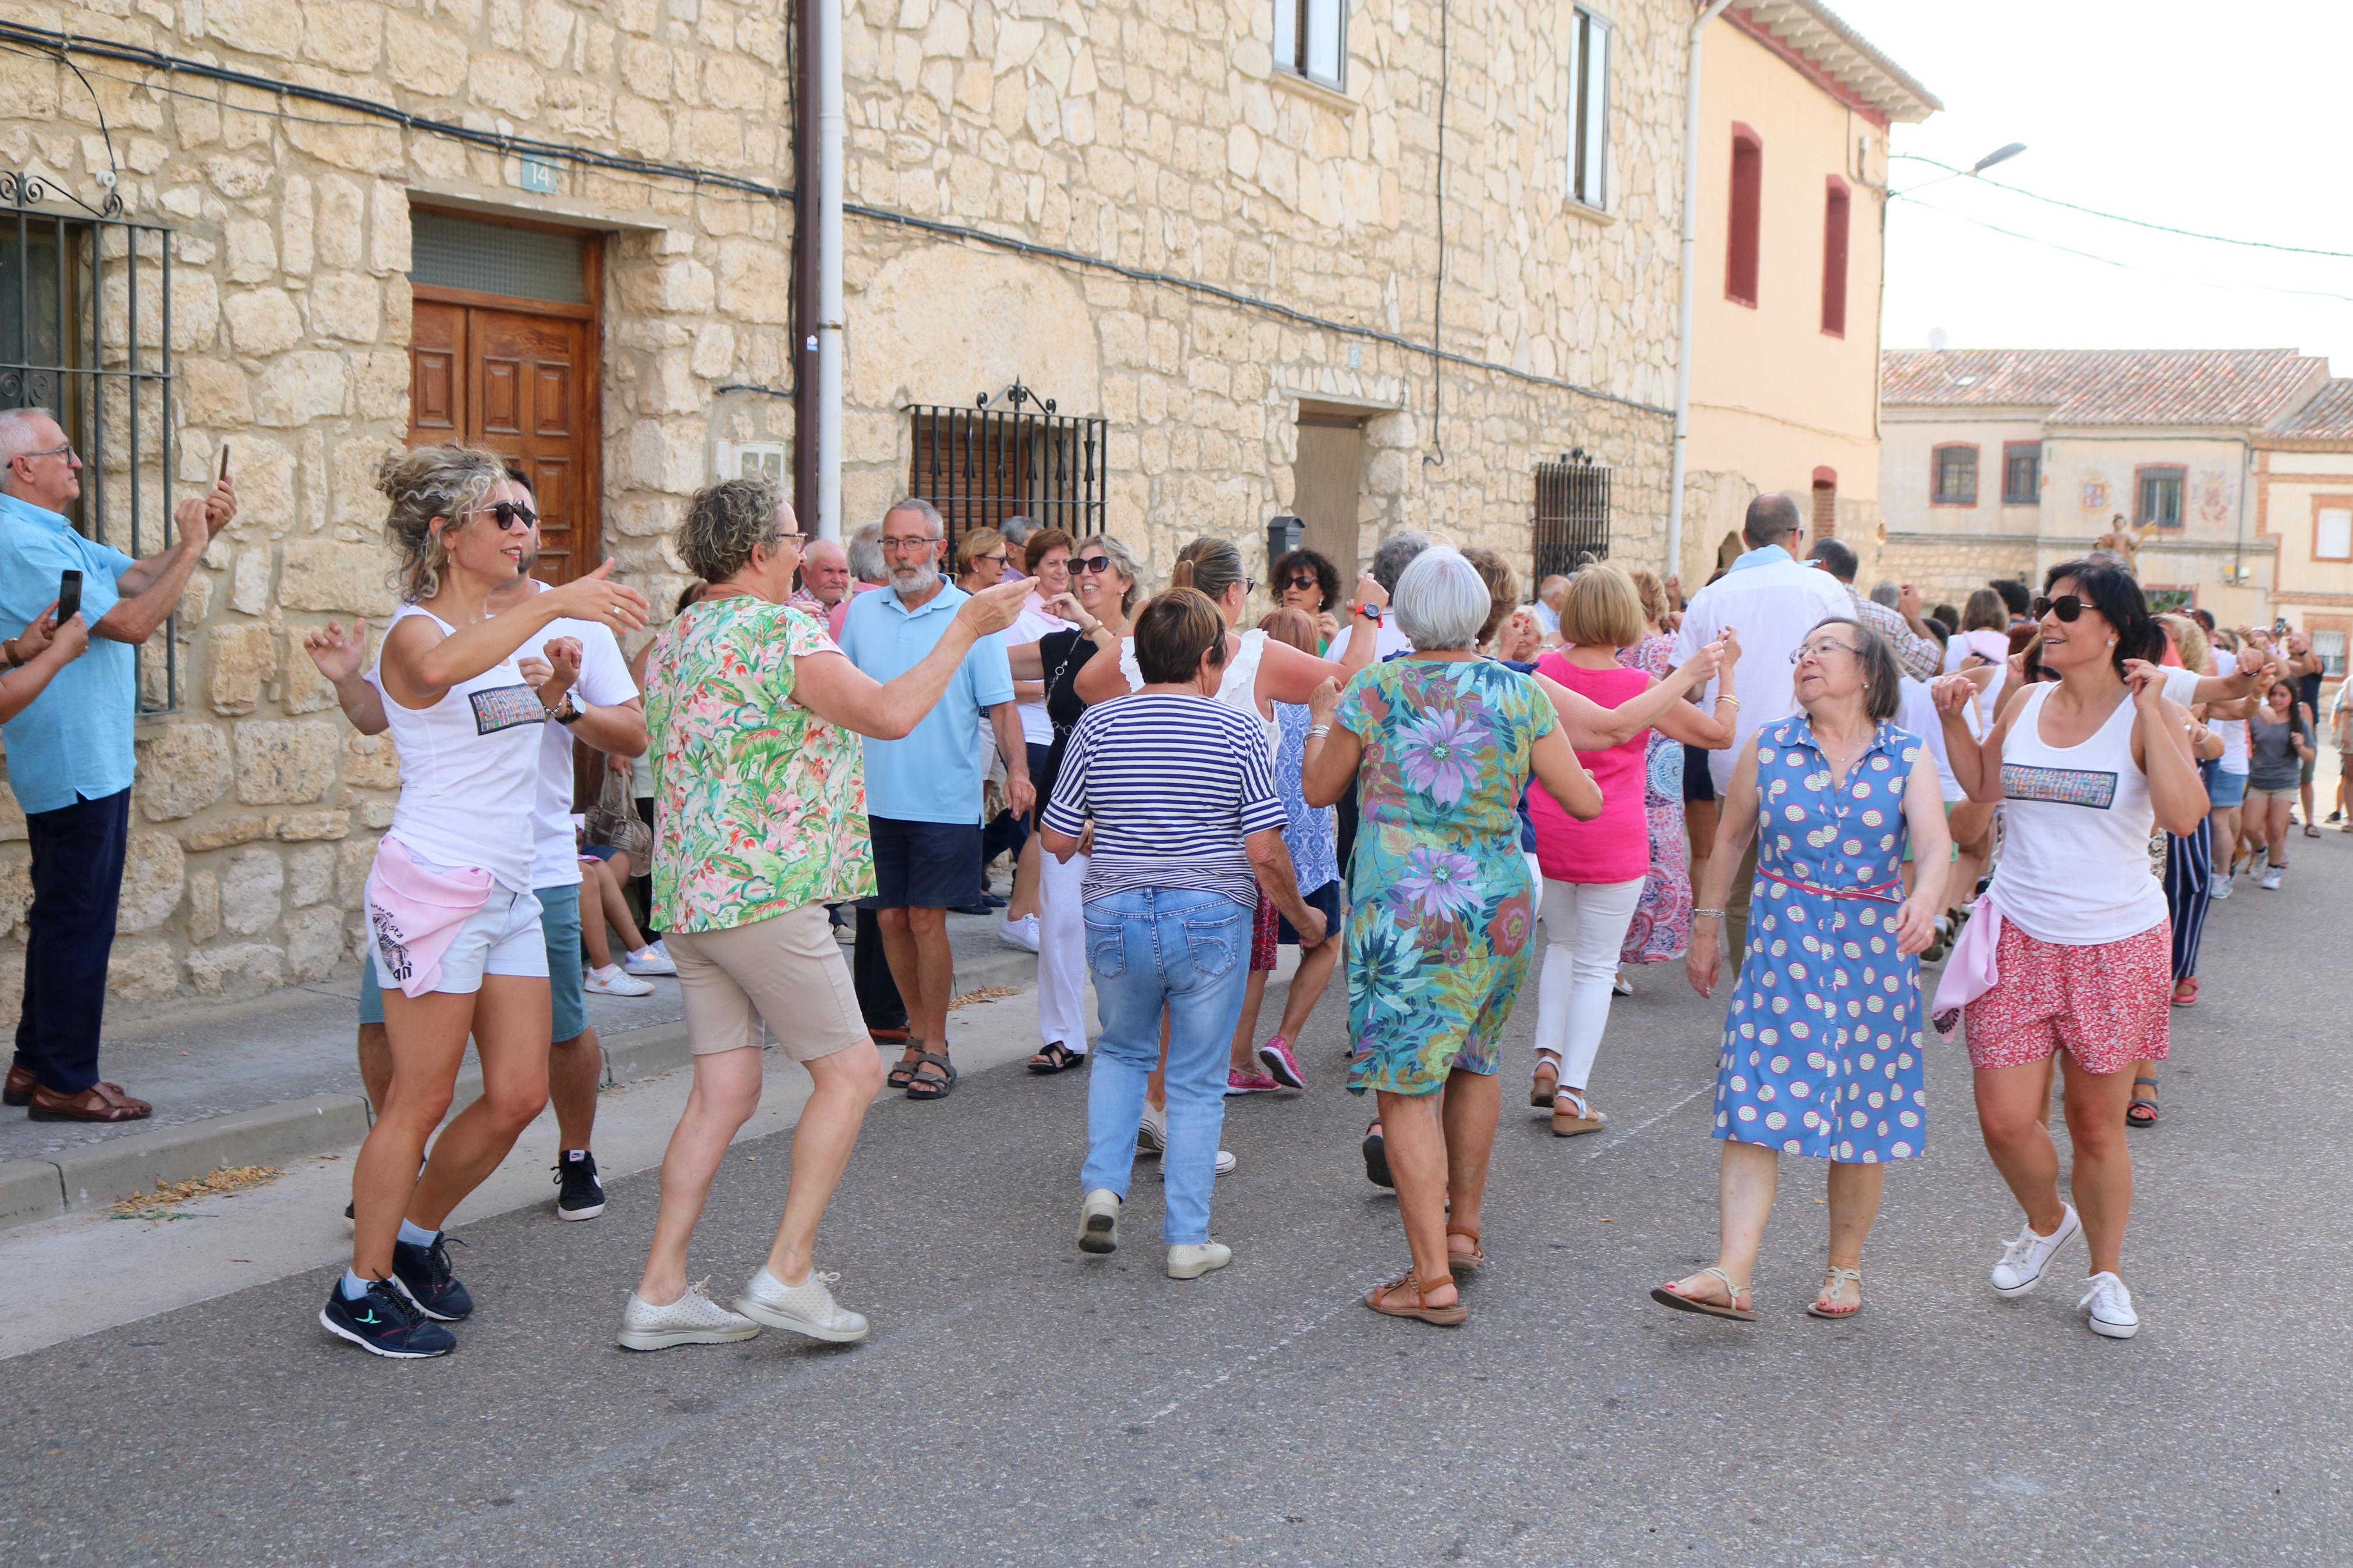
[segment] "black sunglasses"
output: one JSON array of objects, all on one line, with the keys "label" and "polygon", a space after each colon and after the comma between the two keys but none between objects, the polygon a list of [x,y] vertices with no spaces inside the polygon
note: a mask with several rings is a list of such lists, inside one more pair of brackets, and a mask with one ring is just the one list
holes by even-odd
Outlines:
[{"label": "black sunglasses", "polygon": [[496,520],[498,526],[502,532],[512,530],[518,521],[525,531],[538,523],[539,516],[526,504],[509,501],[501,501],[491,504],[484,510]]},{"label": "black sunglasses", "polygon": [[1286,585],[1292,589],[1304,591],[1314,591],[1320,587],[1317,578],[1312,574],[1291,576]]},{"label": "black sunglasses", "polygon": [[1070,563],[1071,570],[1082,573],[1102,574],[1111,572],[1113,563],[1108,556],[1080,557]]},{"label": "black sunglasses", "polygon": [[2057,597],[2037,596],[2031,601],[2031,608],[2033,618],[2039,620],[2047,615],[2054,614],[2063,624],[2071,624],[2076,621],[2086,609],[2094,607],[2075,595],[2064,595]]}]

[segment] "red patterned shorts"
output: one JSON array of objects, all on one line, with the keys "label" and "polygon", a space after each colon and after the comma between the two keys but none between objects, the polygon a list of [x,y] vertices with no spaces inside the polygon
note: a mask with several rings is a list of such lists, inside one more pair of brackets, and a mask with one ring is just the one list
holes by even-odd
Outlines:
[{"label": "red patterned shorts", "polygon": [[1965,1008],[1966,1042],[1973,1067],[1984,1070],[2047,1061],[2063,1047],[2083,1070],[2101,1076],[2124,1069],[2137,1060],[2163,1060],[2168,1052],[2171,975],[2170,922],[2165,921],[2128,938],[2099,944],[2068,945],[2042,942],[2005,921],[1995,952],[1999,980],[1992,989]]},{"label": "red patterned shorts", "polygon": [[1279,911],[1273,900],[1261,890],[1252,927],[1249,968],[1250,972],[1271,972],[1277,967]]}]

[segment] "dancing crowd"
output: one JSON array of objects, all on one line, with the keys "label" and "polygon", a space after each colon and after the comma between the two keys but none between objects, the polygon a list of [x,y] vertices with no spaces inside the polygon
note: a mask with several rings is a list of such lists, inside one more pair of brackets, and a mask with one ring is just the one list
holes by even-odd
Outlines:
[{"label": "dancing crowd", "polygon": [[[559,1131],[557,1214],[586,1220],[606,1205],[592,1152],[600,1054],[582,998],[677,975],[693,1084],[664,1158],[653,1243],[617,1337],[632,1351],[741,1340],[770,1326],[834,1342],[869,1332],[817,1265],[819,1226],[878,1094],[939,1101],[955,1089],[948,911],[984,912],[1039,961],[1037,1074],[1089,1068],[1076,1247],[1116,1251],[1139,1159],[1159,1158],[1166,1275],[1198,1279],[1231,1261],[1211,1222],[1228,1100],[1305,1087],[1300,1033],[1335,974],[1345,977],[1348,1089],[1371,1098],[1365,1173],[1396,1193],[1409,1266],[1365,1299],[1373,1311],[1447,1326],[1469,1316],[1460,1282],[1487,1263],[1481,1211],[1501,1109],[1503,1031],[1535,973],[1533,1107],[1564,1138],[1608,1127],[1596,1086],[1613,1000],[1643,966],[1680,961],[1699,994],[1728,994],[1714,1096],[1721,1229],[1715,1262],[1650,1294],[1675,1310],[1753,1321],[1753,1272],[1785,1154],[1828,1163],[1828,1238],[1813,1316],[1852,1317],[1887,1168],[1927,1149],[1924,1065],[1934,1036],[1965,1040],[1983,1142],[2023,1221],[1989,1278],[2000,1297],[2033,1291],[2079,1235],[2089,1256],[2080,1308],[2099,1335],[2137,1331],[2122,1256],[2134,1183],[2126,1130],[2153,1124],[2172,1007],[2196,1005],[2200,935],[2244,868],[2280,887],[2296,807],[2311,837],[2322,666],[2302,636],[2152,612],[2126,557],[2103,552],[1932,610],[1899,584],[1857,591],[1855,555],[1775,495],[1749,506],[1740,555],[1686,601],[1674,581],[1598,563],[1523,592],[1506,563],[1409,531],[1389,535],[1352,589],[1312,550],[1273,562],[1269,612],[1231,541],[1196,539],[1158,593],[1128,544],[1016,522],[948,540],[938,510],[910,497],[843,545],[809,540],[767,480],[727,479],[696,495],[671,542],[694,579],[665,622],[606,565],[552,587],[531,577],[540,525],[528,479],[489,451],[443,445],[390,457],[380,473],[404,600],[380,637],[334,624],[305,642],[353,726],[396,743],[401,793],[365,883],[369,945],[357,1050],[375,1118],[353,1173],[351,1258],[319,1316],[328,1331],[385,1357],[446,1354],[474,1302],[451,1268],[445,1223],[552,1100]],[[772,1247],[728,1305],[690,1284],[689,1251],[727,1147],[759,1104],[764,1037],[811,1077]],[[60,545],[37,502],[73,475],[14,451],[3,524],[104,576],[83,607],[119,647],[183,577],[201,542],[147,563]],[[26,606],[0,687],[13,766],[46,732],[17,722],[80,668],[90,622]],[[144,1115],[116,1086],[35,1079],[36,1114]],[[572,816],[575,740],[604,757],[619,818]],[[42,833],[117,832],[118,792],[93,779]],[[227,480],[181,518],[194,540],[235,513]],[[1300,957],[1271,1033],[1259,1016],[1282,945]],[[2055,1073],[2073,1154],[2067,1194],[2048,1119]],[[482,1093],[445,1124],[470,1037]],[[2339,751],[2353,747],[2342,696],[2326,719]],[[1014,868],[1008,899],[984,875],[1001,856]]]}]

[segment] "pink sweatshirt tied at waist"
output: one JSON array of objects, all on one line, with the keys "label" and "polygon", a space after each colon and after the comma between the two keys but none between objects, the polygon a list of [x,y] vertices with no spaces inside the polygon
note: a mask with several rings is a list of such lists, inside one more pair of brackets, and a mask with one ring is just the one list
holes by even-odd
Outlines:
[{"label": "pink sweatshirt tied at waist", "polygon": [[490,872],[477,868],[443,868],[420,863],[396,838],[387,835],[381,839],[367,881],[366,895],[371,934],[384,968],[406,996],[414,998],[434,990],[440,977],[442,959],[463,925],[486,903],[494,883]]}]

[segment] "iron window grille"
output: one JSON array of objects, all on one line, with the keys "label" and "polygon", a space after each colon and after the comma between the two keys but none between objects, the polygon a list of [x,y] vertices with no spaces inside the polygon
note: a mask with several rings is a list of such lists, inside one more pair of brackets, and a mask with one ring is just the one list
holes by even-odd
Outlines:
[{"label": "iron window grille", "polygon": [[2003,500],[2005,504],[2034,504],[2039,500],[2041,447],[2039,443],[2011,443],[2004,447]]},{"label": "iron window grille", "polygon": [[913,428],[910,492],[929,500],[940,510],[951,552],[961,535],[974,529],[996,526],[1018,515],[1080,537],[1103,533],[1107,487],[1107,419],[1058,414],[1054,399],[1042,398],[1018,381],[996,398],[982,393],[971,405],[908,405]]},{"label": "iron window grille", "polygon": [[1933,485],[1932,501],[1936,504],[1976,505],[1978,487],[1978,450],[1975,446],[1957,446],[1936,447],[1933,455]]},{"label": "iron window grille", "polygon": [[2136,524],[2153,524],[2161,529],[2179,529],[2183,524],[2182,504],[2187,470],[2179,467],[2145,467],[2137,471]]},{"label": "iron window grille", "polygon": [[[0,170],[0,408],[39,407],[52,411],[83,461],[82,491],[68,514],[78,532],[138,557],[170,545],[168,451],[174,436],[170,229],[124,217],[120,196],[111,192],[96,209],[27,172]],[[138,710],[143,715],[173,711],[180,695],[176,612],[166,620],[159,653],[153,640],[138,648]]]},{"label": "iron window grille", "polygon": [[1585,564],[1608,558],[1610,551],[1611,487],[1613,469],[1596,464],[1591,455],[1577,447],[1556,462],[1537,463],[1535,472],[1532,550],[1532,587],[1550,575],[1568,575]]}]

